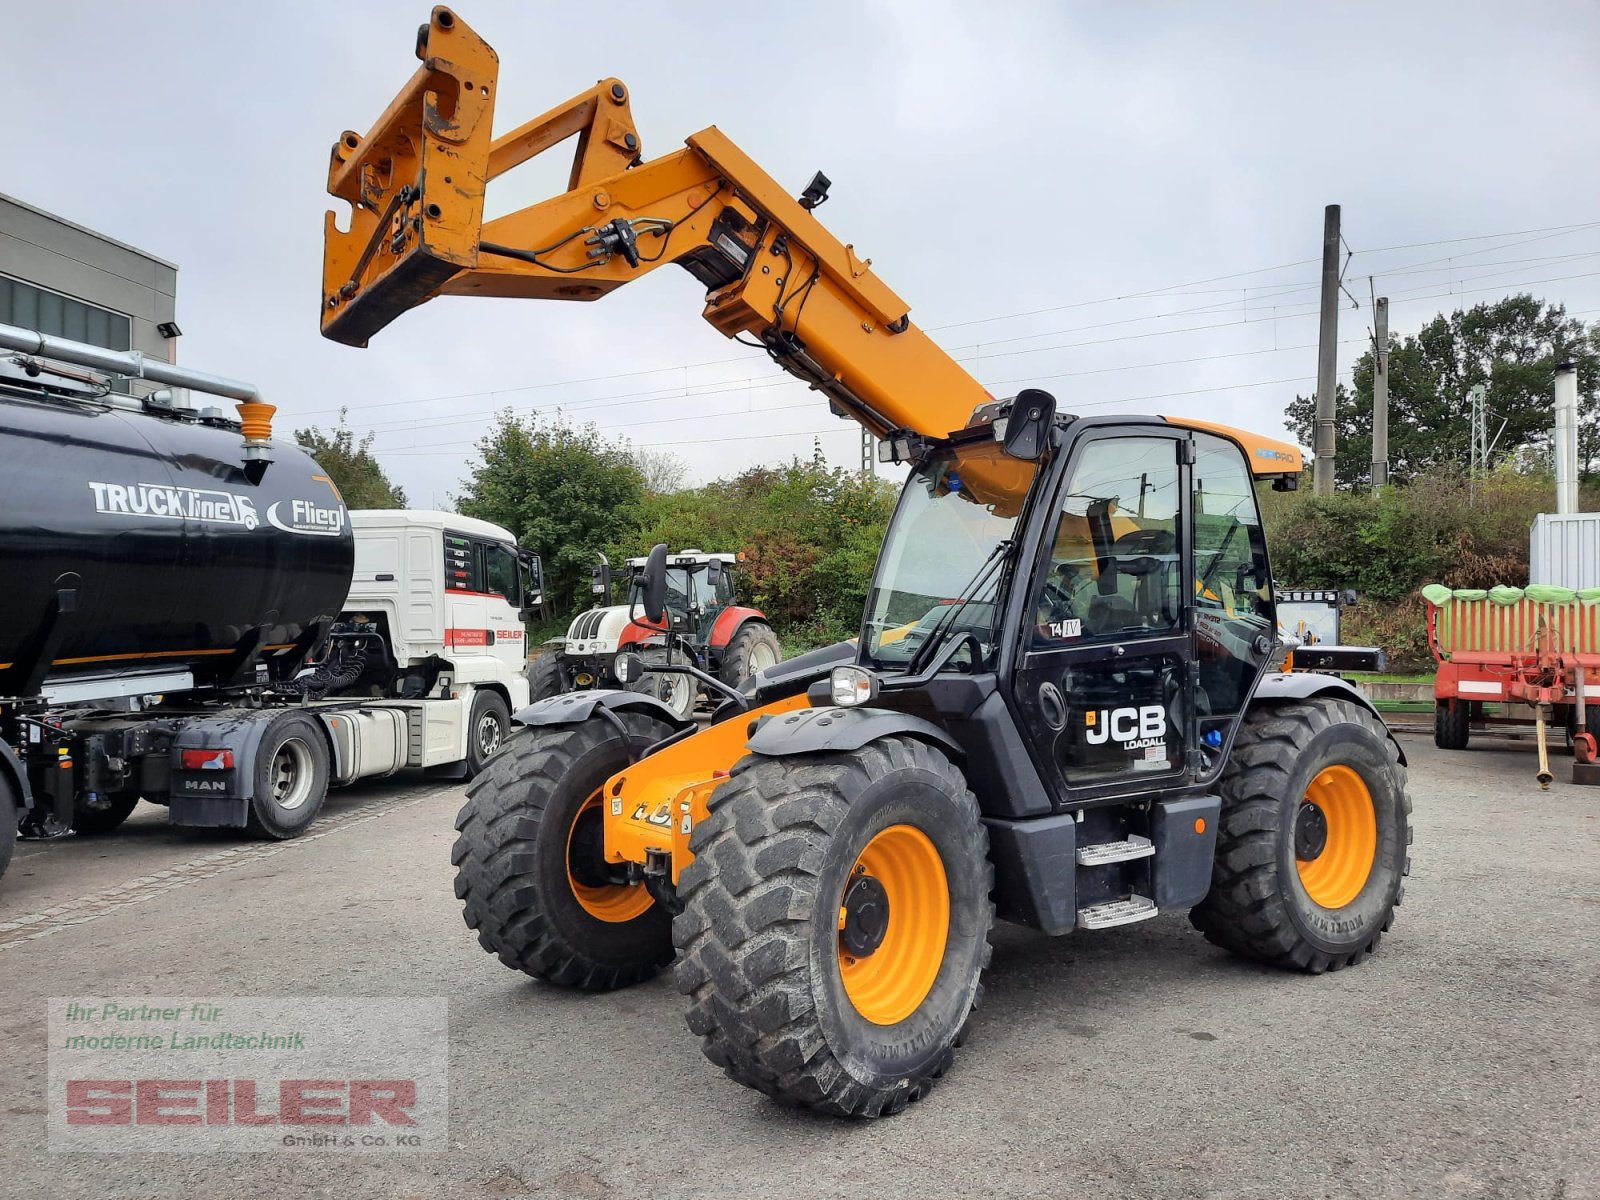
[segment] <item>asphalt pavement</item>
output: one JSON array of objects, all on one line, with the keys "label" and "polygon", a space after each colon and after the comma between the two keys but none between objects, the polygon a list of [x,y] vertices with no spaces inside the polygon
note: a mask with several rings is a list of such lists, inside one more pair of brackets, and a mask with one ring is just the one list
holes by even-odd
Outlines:
[{"label": "asphalt pavement", "polygon": [[[1600,1197],[1600,791],[1566,784],[1570,760],[1557,759],[1555,786],[1539,791],[1530,747],[1497,742],[1454,754],[1407,735],[1415,810],[1414,870],[1395,926],[1376,957],[1354,969],[1313,979],[1243,963],[1208,945],[1177,914],[1122,929],[1050,939],[1002,926],[973,1038],[933,1095],[895,1119],[852,1125],[788,1110],[727,1081],[703,1059],[668,980],[592,997],[530,982],[483,953],[461,922],[448,859],[461,787],[409,780],[337,792],[311,835],[287,844],[168,829],[162,811],[144,805],[115,837],[22,845],[0,888],[0,1193],[8,1196],[667,1197],[675,1196]],[[446,1150],[395,1155],[59,1153],[46,1149],[46,999],[53,996],[445,996],[448,1000],[450,1115]]]}]

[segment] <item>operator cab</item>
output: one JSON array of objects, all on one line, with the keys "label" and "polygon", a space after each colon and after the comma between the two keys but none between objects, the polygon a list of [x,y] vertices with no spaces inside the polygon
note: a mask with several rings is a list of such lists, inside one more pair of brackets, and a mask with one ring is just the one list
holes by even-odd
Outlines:
[{"label": "operator cab", "polygon": [[[890,528],[869,599],[857,662],[878,681],[866,693],[916,707],[933,674],[991,676],[1037,762],[1054,806],[1202,780],[1214,771],[1274,646],[1275,619],[1264,535],[1255,498],[1257,471],[1245,445],[1225,432],[1156,418],[1058,418],[1034,459],[1007,454],[1006,407],[997,406],[950,440],[927,445],[915,461]],[[986,737],[980,722],[963,722],[970,737]]]}]

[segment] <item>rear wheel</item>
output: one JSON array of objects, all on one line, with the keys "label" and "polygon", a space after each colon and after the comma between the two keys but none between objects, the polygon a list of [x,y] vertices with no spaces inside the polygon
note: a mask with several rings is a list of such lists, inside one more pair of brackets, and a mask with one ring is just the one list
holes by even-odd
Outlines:
[{"label": "rear wheel", "polygon": [[1258,705],[1245,717],[1220,785],[1223,798],[1211,891],[1190,917],[1209,940],[1245,957],[1316,973],[1358,963],[1372,953],[1391,924],[1410,866],[1411,804],[1397,748],[1379,720],[1358,703],[1321,697],[1300,703]]},{"label": "rear wheel", "polygon": [[137,806],[140,798],[137,793],[123,791],[110,794],[108,806],[103,808],[89,808],[81,804],[75,808],[72,827],[79,836],[96,836],[112,832],[122,824]]},{"label": "rear wheel", "polygon": [[327,743],[317,724],[304,714],[292,713],[279,716],[267,730],[256,752],[248,825],[252,832],[282,841],[298,836],[313,823],[325,802],[328,790],[330,757]]},{"label": "rear wheel", "polygon": [[616,989],[647,979],[673,958],[669,916],[640,883],[628,883],[620,869],[604,861],[601,788],[607,778],[628,765],[632,755],[674,731],[668,723],[643,713],[616,713],[626,735],[611,721],[598,718],[577,725],[537,727],[513,740],[471,785],[456,824],[459,834],[451,853],[464,920],[478,935],[479,943],[507,966],[552,983],[590,990]]},{"label": "rear wheel", "polygon": [[17,798],[9,780],[0,774],[0,877],[4,874],[12,857],[17,836],[19,816]]},{"label": "rear wheel", "polygon": [[1435,744],[1440,749],[1461,750],[1467,748],[1470,737],[1469,716],[1470,706],[1468,702],[1459,700],[1440,700],[1436,702],[1435,725]]},{"label": "rear wheel", "polygon": [[709,1059],[735,1080],[783,1101],[838,1115],[872,1117],[894,1113],[926,1094],[948,1069],[980,992],[980,978],[990,954],[992,872],[975,800],[957,768],[938,750],[913,739],[896,736],[854,752],[791,758],[745,758],[710,799],[710,813],[692,832],[695,859],[681,874],[682,913],[674,923],[677,986],[690,998],[688,1022]]},{"label": "rear wheel", "polygon": [[537,702],[562,693],[570,689],[558,653],[547,652],[531,660],[526,671],[530,689],[530,702]]},{"label": "rear wheel", "polygon": [[723,682],[730,686],[737,687],[760,670],[777,664],[782,658],[781,645],[771,627],[763,622],[751,619],[740,626],[724,650],[719,675]]}]

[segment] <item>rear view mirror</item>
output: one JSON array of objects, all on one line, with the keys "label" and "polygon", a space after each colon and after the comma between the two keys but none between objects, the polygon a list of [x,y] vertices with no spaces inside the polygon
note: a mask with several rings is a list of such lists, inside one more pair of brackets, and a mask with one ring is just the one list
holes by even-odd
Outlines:
[{"label": "rear view mirror", "polygon": [[611,594],[612,582],[609,561],[605,554],[600,553],[598,563],[592,573],[592,594],[603,603],[609,600]]},{"label": "rear view mirror", "polygon": [[659,625],[664,621],[666,610],[666,572],[667,547],[665,543],[655,545],[649,553],[643,571],[643,603],[645,614],[651,624]]},{"label": "rear view mirror", "polygon": [[1012,457],[1034,462],[1042,456],[1049,443],[1049,432],[1054,422],[1056,402],[1052,394],[1040,389],[1024,389],[1014,399],[1001,435],[1004,452]]}]

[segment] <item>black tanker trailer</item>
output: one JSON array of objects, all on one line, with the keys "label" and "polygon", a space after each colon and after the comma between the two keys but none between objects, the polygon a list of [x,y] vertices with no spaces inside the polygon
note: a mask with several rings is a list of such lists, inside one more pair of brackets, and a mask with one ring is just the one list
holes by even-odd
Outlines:
[{"label": "black tanker trailer", "polygon": [[[251,385],[0,324],[0,874],[10,860],[16,835],[44,839],[114,830],[142,799],[166,806],[173,824],[247,828],[267,838],[293,838],[314,822],[329,787],[410,768],[458,777],[478,770],[509,731],[510,713],[528,702],[519,607],[539,569],[498,526],[441,513],[369,514],[368,567],[352,591],[357,536],[335,485],[303,449],[270,438],[270,413]],[[109,375],[74,373],[63,362],[237,400],[240,418],[177,402],[170,391],[141,399],[114,393]]]},{"label": "black tanker trailer", "polygon": [[[254,798],[255,759],[305,730],[305,716],[269,707],[273,698],[304,695],[296,680],[336,619],[348,593],[354,561],[350,521],[338,491],[310,456],[214,409],[175,405],[168,394],[143,402],[108,391],[108,381],[52,366],[59,359],[127,371],[241,398],[241,412],[259,420],[263,407],[250,386],[110,352],[53,339],[37,339],[50,360],[22,355],[0,359],[0,869],[10,859],[14,832],[41,838],[114,829],[142,797],[170,804],[175,823],[253,825],[272,836],[291,836],[314,820],[327,779],[315,779],[315,755],[301,761],[309,790],[293,813]],[[0,346],[16,351],[21,332],[0,326]]]}]

